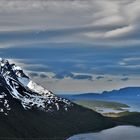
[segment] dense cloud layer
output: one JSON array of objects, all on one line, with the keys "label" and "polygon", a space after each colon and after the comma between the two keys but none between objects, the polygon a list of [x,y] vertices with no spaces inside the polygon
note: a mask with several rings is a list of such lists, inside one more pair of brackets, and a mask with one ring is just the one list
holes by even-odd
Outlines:
[{"label": "dense cloud layer", "polygon": [[[95,44],[102,44],[114,46],[123,46],[140,44],[139,38],[140,27],[139,29],[140,17],[140,1],[138,0],[133,1],[133,0],[86,0],[65,0],[67,1],[61,0],[46,0],[48,1],[40,0],[27,0],[13,1],[6,0],[0,2],[0,36],[5,35],[1,39],[5,40],[1,44],[1,45],[10,47],[11,42],[11,46],[16,44],[25,43],[25,39],[27,42],[26,43],[38,42],[42,41],[49,42],[89,42]],[[49,40],[46,39],[49,38]]]},{"label": "dense cloud layer", "polygon": [[[53,80],[58,79],[63,80],[67,77],[71,77],[71,80],[80,82],[84,85],[90,89],[99,87],[96,85],[103,85],[98,88],[111,88],[130,85],[138,85],[140,80],[134,77],[139,77],[140,73],[140,26],[139,28],[140,20],[140,0],[2,0],[0,3],[0,53],[1,57],[9,58],[13,60],[27,71],[33,73],[32,77],[37,77],[49,80],[48,75],[43,74],[47,72],[56,74],[51,76]],[[93,81],[92,80],[91,74],[97,75]],[[77,73],[77,78],[70,74],[72,73]],[[105,79],[106,75],[112,75],[107,79]],[[74,89],[74,86],[64,86]],[[92,82],[95,86],[92,85],[88,82]],[[83,83],[84,79],[87,82]],[[67,82],[64,82],[60,87]],[[119,78],[115,78],[119,75]],[[83,88],[87,89],[83,86]]]}]

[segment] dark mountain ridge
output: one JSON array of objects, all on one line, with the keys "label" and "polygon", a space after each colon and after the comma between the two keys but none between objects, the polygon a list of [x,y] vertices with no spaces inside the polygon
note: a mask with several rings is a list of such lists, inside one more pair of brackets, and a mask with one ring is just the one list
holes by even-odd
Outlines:
[{"label": "dark mountain ridge", "polygon": [[48,140],[51,139],[55,139],[60,140],[70,136],[74,134],[81,133],[97,131],[112,127],[116,125],[116,123],[96,112],[78,105],[64,98],[59,97],[55,95],[50,91],[40,86],[36,83],[31,80],[28,76],[26,76],[22,69],[14,64],[10,64],[7,60],[1,58],[0,63],[0,138],[5,139],[16,139],[20,138],[25,139],[37,138],[39,139],[44,138]]}]

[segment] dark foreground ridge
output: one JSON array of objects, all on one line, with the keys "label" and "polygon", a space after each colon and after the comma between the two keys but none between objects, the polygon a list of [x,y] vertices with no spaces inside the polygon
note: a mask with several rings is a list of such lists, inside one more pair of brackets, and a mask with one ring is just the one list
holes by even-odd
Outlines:
[{"label": "dark foreground ridge", "polygon": [[37,138],[39,139],[44,138],[48,140],[51,139],[55,139],[60,140],[70,136],[74,134],[81,133],[97,131],[112,127],[117,124],[105,117],[104,117],[98,113],[91,110],[78,105],[69,101],[69,100],[59,97],[55,95],[51,92],[34,82],[24,73],[22,69],[14,64],[10,64],[6,59],[0,59],[0,138],[5,139],[11,138],[16,139],[20,138],[25,139]]}]

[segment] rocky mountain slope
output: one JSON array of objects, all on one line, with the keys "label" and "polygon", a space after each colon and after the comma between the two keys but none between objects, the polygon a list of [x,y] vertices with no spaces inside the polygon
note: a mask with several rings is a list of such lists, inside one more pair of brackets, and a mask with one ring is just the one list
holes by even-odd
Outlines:
[{"label": "rocky mountain slope", "polygon": [[0,62],[0,138],[5,139],[13,138],[14,139],[22,138],[23,139],[33,139],[31,138],[41,139],[41,138],[49,140],[50,139],[63,140],[70,136],[74,134],[80,133],[97,131],[115,126],[115,123],[109,119],[104,117],[96,112],[78,105],[66,99],[58,97],[51,92],[34,82],[27,76],[25,74],[22,69],[14,64],[10,64],[7,60],[1,59]]}]

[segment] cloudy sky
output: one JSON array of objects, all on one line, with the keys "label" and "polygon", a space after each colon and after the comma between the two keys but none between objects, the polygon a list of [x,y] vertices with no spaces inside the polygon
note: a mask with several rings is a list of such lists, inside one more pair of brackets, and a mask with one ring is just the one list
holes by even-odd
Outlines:
[{"label": "cloudy sky", "polygon": [[0,0],[0,56],[6,58],[22,67],[31,78],[44,86],[57,93],[70,92],[100,92],[107,90],[117,89],[128,86],[140,86],[140,13],[140,0]]}]

